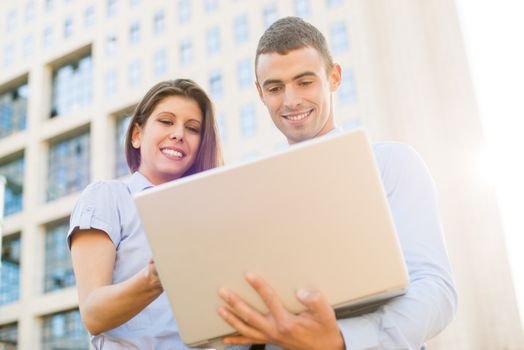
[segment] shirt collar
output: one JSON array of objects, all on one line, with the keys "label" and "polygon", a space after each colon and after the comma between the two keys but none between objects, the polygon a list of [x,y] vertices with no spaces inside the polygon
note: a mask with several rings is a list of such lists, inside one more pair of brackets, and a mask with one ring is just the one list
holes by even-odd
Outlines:
[{"label": "shirt collar", "polygon": [[343,132],[343,128],[341,127],[336,127],[327,133],[324,135],[333,135]]},{"label": "shirt collar", "polygon": [[128,187],[130,190],[132,194],[134,194],[142,191],[149,188],[154,187],[154,185],[143,175],[138,171],[135,171],[127,182]]}]

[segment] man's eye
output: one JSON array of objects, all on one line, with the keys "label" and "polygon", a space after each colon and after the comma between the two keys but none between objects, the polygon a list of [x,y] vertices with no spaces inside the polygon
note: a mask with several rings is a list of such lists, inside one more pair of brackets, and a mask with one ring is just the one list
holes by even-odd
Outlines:
[{"label": "man's eye", "polygon": [[270,87],[269,89],[268,87],[268,92],[271,93],[277,93],[282,89],[279,87]]},{"label": "man's eye", "polygon": [[302,81],[298,84],[300,84],[300,86],[307,86],[312,84],[312,81]]}]

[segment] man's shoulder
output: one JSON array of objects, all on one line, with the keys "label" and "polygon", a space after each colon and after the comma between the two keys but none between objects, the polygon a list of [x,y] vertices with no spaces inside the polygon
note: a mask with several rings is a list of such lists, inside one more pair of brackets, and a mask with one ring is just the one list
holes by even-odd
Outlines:
[{"label": "man's shoulder", "polygon": [[372,145],[373,151],[376,159],[379,165],[393,165],[399,163],[407,162],[420,159],[420,157],[416,151],[413,147],[407,144],[399,142],[380,142]]}]

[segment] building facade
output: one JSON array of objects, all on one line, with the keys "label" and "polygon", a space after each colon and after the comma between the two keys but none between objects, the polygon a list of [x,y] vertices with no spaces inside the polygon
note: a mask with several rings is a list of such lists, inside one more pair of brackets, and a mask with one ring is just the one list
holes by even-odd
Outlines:
[{"label": "building facade", "polygon": [[[125,177],[129,174],[123,155],[123,140],[131,111],[148,89],[158,81],[183,77],[192,78],[208,91],[216,105],[220,133],[227,163],[254,158],[286,147],[285,139],[275,130],[255,90],[253,62],[258,37],[275,19],[289,15],[301,16],[315,25],[326,35],[336,61],[343,66],[343,83],[335,98],[338,125],[349,128],[361,125],[367,127],[373,139],[390,139],[411,142],[425,157],[441,191],[444,225],[461,297],[459,312],[452,326],[430,344],[432,349],[522,349],[522,330],[517,312],[493,191],[476,187],[469,180],[468,151],[482,142],[482,132],[475,106],[453,0],[400,0],[393,3],[389,0],[150,0],[26,0],[16,2],[0,1],[0,172],[6,179],[0,284],[0,349],[88,349],[88,337],[79,317],[74,277],[65,240],[68,217],[82,189],[93,180]],[[488,283],[481,273],[487,270],[497,283]]]}]

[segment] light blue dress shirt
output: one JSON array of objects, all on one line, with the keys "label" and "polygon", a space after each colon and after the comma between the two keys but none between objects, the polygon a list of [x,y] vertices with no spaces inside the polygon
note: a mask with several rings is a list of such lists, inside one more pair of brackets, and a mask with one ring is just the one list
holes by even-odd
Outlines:
[{"label": "light blue dress shirt", "polygon": [[[436,188],[427,168],[423,161],[413,148],[404,144],[391,142],[374,144],[373,149],[408,271],[410,283],[406,294],[392,299],[375,311],[361,316],[337,320],[346,345],[346,350],[417,350],[424,349],[424,342],[438,334],[451,322],[457,307],[457,296],[443,236],[438,207]],[[268,344],[266,350],[276,350],[281,348]],[[338,128],[325,135],[339,133],[342,129]]]},{"label": "light blue dress shirt", "polygon": [[396,349],[420,350],[425,341],[438,334],[451,322],[457,307],[457,296],[443,236],[438,207],[436,188],[427,168],[418,154],[409,146],[398,143],[380,143],[373,146],[383,184],[395,224],[397,233],[409,274],[410,284],[406,294],[393,299],[374,312],[361,316],[337,321],[345,340],[347,350]]}]

